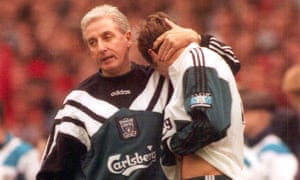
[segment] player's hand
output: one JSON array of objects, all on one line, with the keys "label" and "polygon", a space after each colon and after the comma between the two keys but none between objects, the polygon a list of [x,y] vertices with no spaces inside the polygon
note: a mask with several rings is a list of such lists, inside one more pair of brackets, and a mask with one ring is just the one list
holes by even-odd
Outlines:
[{"label": "player's hand", "polygon": [[155,62],[159,60],[158,54],[156,53],[155,52],[153,49],[148,49],[148,53],[151,57],[153,62]]},{"label": "player's hand", "polygon": [[188,28],[184,28],[177,25],[171,21],[167,19],[165,19],[166,23],[172,28],[168,31],[167,31],[157,38],[153,45],[153,49],[155,49],[160,46],[157,56],[161,61],[165,61],[169,59],[178,49],[186,47],[186,46],[192,42],[195,42],[199,44],[200,42],[199,34],[193,30]]},{"label": "player's hand", "polygon": [[161,74],[166,77],[168,77],[168,68],[172,62],[170,61],[161,61],[159,58],[157,53],[155,53],[155,51],[151,49],[148,49],[148,53],[151,57],[153,62],[152,62],[151,66]]}]

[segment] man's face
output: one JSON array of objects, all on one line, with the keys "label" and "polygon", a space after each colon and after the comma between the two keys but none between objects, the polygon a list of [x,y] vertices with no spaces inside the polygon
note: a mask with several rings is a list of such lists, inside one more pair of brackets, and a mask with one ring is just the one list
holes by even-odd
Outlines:
[{"label": "man's face", "polygon": [[131,32],[122,33],[115,22],[114,22],[108,17],[103,17],[90,22],[84,31],[83,34],[86,41],[92,57],[96,60],[99,67],[102,71],[102,75],[111,77],[118,76],[126,73],[130,71],[129,50],[132,44],[130,40],[131,36]]}]

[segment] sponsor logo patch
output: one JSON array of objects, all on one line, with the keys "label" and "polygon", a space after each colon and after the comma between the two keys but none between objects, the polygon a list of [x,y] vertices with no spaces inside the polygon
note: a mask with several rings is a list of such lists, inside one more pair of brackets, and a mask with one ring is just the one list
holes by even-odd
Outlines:
[{"label": "sponsor logo patch", "polygon": [[121,174],[125,176],[129,176],[134,172],[137,170],[147,168],[157,161],[157,158],[156,153],[152,147],[152,145],[148,145],[147,148],[147,152],[141,153],[135,152],[131,154],[124,154],[126,155],[119,154],[113,155],[108,158],[107,166],[110,172],[114,174]]}]

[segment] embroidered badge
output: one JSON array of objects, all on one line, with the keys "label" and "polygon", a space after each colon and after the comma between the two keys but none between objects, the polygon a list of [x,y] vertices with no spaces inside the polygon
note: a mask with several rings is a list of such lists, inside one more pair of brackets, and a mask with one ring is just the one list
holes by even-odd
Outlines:
[{"label": "embroidered badge", "polygon": [[192,96],[190,100],[190,104],[191,108],[211,108],[212,106],[212,97],[210,93],[198,93],[200,94],[196,94],[192,95]]},{"label": "embroidered badge", "polygon": [[121,138],[125,139],[129,139],[137,137],[139,133],[137,122],[136,118],[133,116],[131,117],[125,117],[118,120],[117,121],[118,126],[119,130],[119,131]]}]

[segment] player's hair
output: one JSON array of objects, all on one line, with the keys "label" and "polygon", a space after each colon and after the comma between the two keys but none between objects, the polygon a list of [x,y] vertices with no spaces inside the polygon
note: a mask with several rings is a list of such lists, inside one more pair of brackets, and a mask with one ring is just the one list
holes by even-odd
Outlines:
[{"label": "player's hair", "polygon": [[[162,34],[166,31],[171,29],[170,27],[165,21],[166,18],[171,20],[174,21],[171,17],[166,14],[162,12],[157,12],[148,16],[146,20],[142,23],[139,30],[139,34],[137,40],[138,45],[137,45],[140,52],[147,62],[151,64],[154,62],[148,52],[148,49],[152,49],[154,41]],[[158,52],[159,47],[153,50],[156,52]]]},{"label": "player's hair", "polygon": [[[107,17],[111,18],[118,26],[121,32],[124,33],[125,33],[130,30],[130,28],[128,20],[126,16],[116,7],[111,5],[105,4],[103,5],[97,6],[93,8],[85,14],[81,21],[81,29],[82,33],[84,32],[86,28],[91,22],[100,18]],[[83,34],[83,38],[85,38],[84,36]]]}]

